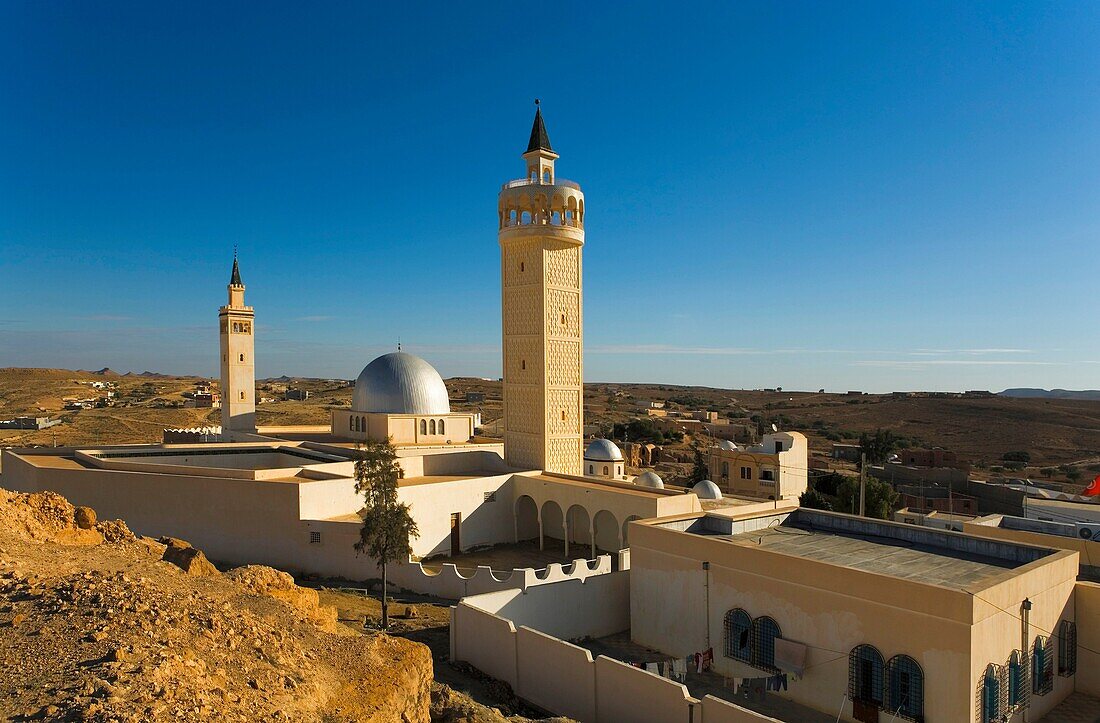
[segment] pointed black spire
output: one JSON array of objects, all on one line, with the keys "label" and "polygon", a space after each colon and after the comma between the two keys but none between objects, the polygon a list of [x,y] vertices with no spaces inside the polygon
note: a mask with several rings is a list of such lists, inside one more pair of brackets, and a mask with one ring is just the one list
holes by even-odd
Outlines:
[{"label": "pointed black spire", "polygon": [[236,248],[235,246],[230,286],[244,286],[240,275],[238,261]]},{"label": "pointed black spire", "polygon": [[536,98],[536,112],[531,133],[528,147],[526,153],[539,150],[543,150],[553,152],[541,114],[540,101]]}]

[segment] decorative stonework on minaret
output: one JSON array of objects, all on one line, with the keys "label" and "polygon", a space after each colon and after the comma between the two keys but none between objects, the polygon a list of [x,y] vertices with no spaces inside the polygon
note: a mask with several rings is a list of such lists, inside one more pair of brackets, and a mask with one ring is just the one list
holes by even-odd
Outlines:
[{"label": "decorative stonework on minaret", "polygon": [[582,249],[584,241],[584,197],[578,184],[556,178],[554,163],[559,156],[553,150],[540,112],[537,108],[527,151],[522,155],[526,163],[526,177],[504,184],[498,198],[498,223],[502,265],[504,435],[506,461],[512,466],[581,476],[583,434]]},{"label": "decorative stonework on minaret", "polygon": [[237,257],[235,252],[230,283],[228,287],[228,304],[219,309],[221,365],[222,424],[223,434],[227,435],[231,432],[255,432],[254,309],[244,304],[245,287],[241,279]]}]

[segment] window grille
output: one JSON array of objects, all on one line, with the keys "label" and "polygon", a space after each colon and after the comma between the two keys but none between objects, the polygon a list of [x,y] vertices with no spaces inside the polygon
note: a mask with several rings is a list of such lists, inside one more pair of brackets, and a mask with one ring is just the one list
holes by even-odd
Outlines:
[{"label": "window grille", "polygon": [[1019,650],[1015,650],[1010,657],[1007,666],[1007,696],[1009,709],[1014,710],[1029,706],[1031,686],[1028,680],[1028,674],[1029,668],[1026,654]]},{"label": "window grille", "polygon": [[486,503],[492,503],[496,501],[496,491],[485,491],[483,501]]},{"label": "window grille", "polygon": [[886,709],[897,717],[919,723],[923,722],[923,708],[924,678],[922,668],[912,657],[905,655],[895,655],[886,665]]},{"label": "window grille", "polygon": [[321,544],[321,533],[318,531],[310,531],[310,544]]},{"label": "window grille", "polygon": [[1032,692],[1037,695],[1046,695],[1053,691],[1054,679],[1054,659],[1048,638],[1041,636],[1037,636],[1033,645],[1032,662]]},{"label": "window grille", "polygon": [[853,648],[849,655],[848,698],[853,701],[858,701],[881,708],[883,704],[884,684],[884,662],[881,653],[872,646],[863,644]]},{"label": "window grille", "polygon": [[1060,676],[1067,677],[1075,674],[1077,665],[1077,636],[1075,623],[1071,621],[1061,620],[1058,635],[1058,672]]},{"label": "window grille", "polygon": [[726,657],[742,661],[751,664],[751,639],[752,621],[749,615],[742,609],[728,610],[724,617],[725,649]]},{"label": "window grille", "polygon": [[777,674],[781,672],[775,665],[775,639],[783,636],[777,623],[770,617],[764,616],[752,621],[751,647],[752,651],[752,665],[758,669]]},{"label": "window grille", "polygon": [[1003,677],[1003,670],[1001,666],[994,664],[989,664],[982,680],[980,696],[981,723],[998,723],[1005,706],[1002,701]]}]

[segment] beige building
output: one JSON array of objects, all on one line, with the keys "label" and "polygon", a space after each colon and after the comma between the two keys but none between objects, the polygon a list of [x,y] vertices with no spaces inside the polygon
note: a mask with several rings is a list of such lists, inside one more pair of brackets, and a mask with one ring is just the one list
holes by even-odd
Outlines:
[{"label": "beige building", "polygon": [[1091,671],[1078,684],[1078,639],[1094,640],[1100,632],[1092,587],[1083,591],[1088,601],[1076,604],[1078,553],[1045,546],[1034,546],[851,516],[789,507],[764,514],[745,515],[710,513],[640,522],[631,526],[631,637],[636,643],[676,656],[713,648],[715,672],[728,678],[782,678],[781,689],[773,693],[845,721],[904,720],[951,723],[1037,720],[1076,689],[1095,693]]},{"label": "beige building", "polygon": [[254,432],[256,428],[255,418],[254,309],[244,304],[245,286],[241,279],[237,258],[235,253],[228,291],[228,303],[219,310],[219,323],[221,356],[222,432],[231,438],[233,432]]},{"label": "beige building", "polygon": [[798,432],[776,432],[765,436],[760,444],[751,446],[739,446],[727,440],[720,441],[718,445],[710,450],[708,461],[712,480],[725,492],[736,495],[767,499],[797,499],[808,487],[808,445],[805,435]]},{"label": "beige building", "polygon": [[501,253],[503,331],[503,384],[506,461],[515,467],[580,475],[583,438],[582,248],[584,243],[584,195],[576,183],[556,178],[555,163],[558,156],[552,149],[541,114],[537,110],[527,150],[524,154],[526,177],[505,183],[498,197],[498,234]]}]

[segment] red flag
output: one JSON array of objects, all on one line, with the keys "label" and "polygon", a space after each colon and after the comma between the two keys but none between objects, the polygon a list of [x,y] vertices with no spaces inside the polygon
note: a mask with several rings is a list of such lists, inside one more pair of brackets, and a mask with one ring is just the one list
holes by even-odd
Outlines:
[{"label": "red flag", "polygon": [[1100,495],[1100,475],[1098,475],[1092,482],[1082,493],[1085,496],[1093,496]]}]

